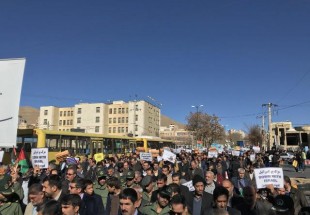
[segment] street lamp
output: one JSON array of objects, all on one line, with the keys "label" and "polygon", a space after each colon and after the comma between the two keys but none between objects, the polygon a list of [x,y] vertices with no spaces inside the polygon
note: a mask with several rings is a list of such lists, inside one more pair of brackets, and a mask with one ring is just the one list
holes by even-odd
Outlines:
[{"label": "street lamp", "polygon": [[[198,132],[199,120],[199,108],[204,106],[202,105],[193,105],[190,107],[196,108],[196,118],[197,116],[196,123],[196,145],[198,141],[198,134],[197,136]],[[193,149],[193,146],[192,147]]]}]

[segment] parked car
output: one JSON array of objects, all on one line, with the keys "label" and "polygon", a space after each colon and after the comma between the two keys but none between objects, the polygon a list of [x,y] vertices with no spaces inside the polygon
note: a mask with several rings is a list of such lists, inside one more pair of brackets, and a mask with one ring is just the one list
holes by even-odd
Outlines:
[{"label": "parked car", "polygon": [[293,161],[294,155],[293,153],[289,152],[284,152],[286,153],[281,153],[280,156],[281,159],[282,157],[282,160],[287,161],[289,163],[291,163]]}]

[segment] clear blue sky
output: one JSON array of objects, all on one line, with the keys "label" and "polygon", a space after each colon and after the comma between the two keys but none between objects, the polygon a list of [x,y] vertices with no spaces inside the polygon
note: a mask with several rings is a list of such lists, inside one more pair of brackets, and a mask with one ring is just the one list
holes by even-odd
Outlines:
[{"label": "clear blue sky", "polygon": [[283,121],[290,120],[295,124],[310,124],[310,1],[306,0],[293,1],[283,0],[232,1],[210,0],[193,1],[187,0],[141,0],[107,1],[103,0],[83,1],[77,0],[55,1],[0,1],[0,58],[26,57],[27,61],[25,70],[21,102],[21,106],[71,106],[79,102],[106,102],[110,100],[130,100],[136,96],[140,99],[155,98],[158,103],[162,103],[162,113],[178,121],[185,123],[190,112],[195,110],[192,105],[204,105],[202,111],[221,117],[221,122],[227,128],[244,129],[248,126],[262,123],[256,117],[262,110],[262,104],[270,102],[279,105],[273,121]]}]

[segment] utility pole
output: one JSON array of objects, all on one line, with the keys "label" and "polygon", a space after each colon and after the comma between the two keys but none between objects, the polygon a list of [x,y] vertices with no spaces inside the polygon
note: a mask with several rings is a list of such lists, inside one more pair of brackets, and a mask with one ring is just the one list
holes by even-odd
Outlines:
[{"label": "utility pole", "polygon": [[272,125],[271,127],[272,119],[272,107],[277,107],[278,105],[272,103],[268,103],[266,104],[262,104],[262,107],[267,107],[268,113],[268,134],[269,132],[268,145],[267,147],[270,151],[272,144]]},{"label": "utility pole", "polygon": [[262,137],[262,145],[261,146],[265,148],[263,149],[266,149],[265,136],[265,117],[264,112],[262,115],[257,117],[257,118],[261,118],[262,120],[262,125],[261,130],[262,128],[262,135],[261,133]]}]

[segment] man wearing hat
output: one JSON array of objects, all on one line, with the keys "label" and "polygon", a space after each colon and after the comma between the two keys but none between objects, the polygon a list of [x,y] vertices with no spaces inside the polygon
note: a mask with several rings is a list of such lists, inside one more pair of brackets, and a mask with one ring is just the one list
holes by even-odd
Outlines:
[{"label": "man wearing hat", "polygon": [[141,182],[141,185],[143,189],[142,198],[143,199],[148,202],[152,202],[151,201],[152,194],[155,189],[153,183],[152,176],[148,176],[148,175],[144,177]]},{"label": "man wearing hat", "polygon": [[107,178],[107,174],[106,173],[103,169],[99,169],[97,173],[97,180],[94,185],[94,192],[99,195],[101,196],[104,207],[105,208],[106,208],[107,202],[107,200],[109,192],[107,188],[106,182]]},{"label": "man wearing hat", "polygon": [[135,176],[134,171],[130,170],[128,170],[125,176],[126,178],[126,182],[124,187],[127,188],[133,188],[135,184],[134,185],[134,180]]},{"label": "man wearing hat", "polygon": [[203,177],[199,175],[195,175],[193,178],[192,182],[195,189],[191,194],[189,197],[188,202],[189,202],[188,209],[190,214],[195,215],[199,215],[203,214],[206,209],[212,207],[213,197],[211,194],[204,191],[205,189],[205,185],[206,183]]},{"label": "man wearing hat", "polygon": [[172,194],[171,189],[169,186],[166,185],[160,189],[157,196],[157,201],[151,204],[149,204],[143,207],[141,211],[143,213],[141,214],[154,215],[168,215],[170,211],[170,207],[169,205],[171,197]]},{"label": "man wearing hat", "polygon": [[10,188],[6,189],[8,190],[4,190],[0,192],[0,214],[7,215],[23,215],[23,213],[21,207],[19,203],[19,196]]}]

